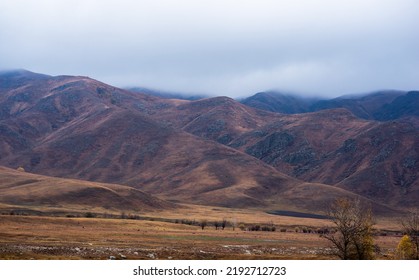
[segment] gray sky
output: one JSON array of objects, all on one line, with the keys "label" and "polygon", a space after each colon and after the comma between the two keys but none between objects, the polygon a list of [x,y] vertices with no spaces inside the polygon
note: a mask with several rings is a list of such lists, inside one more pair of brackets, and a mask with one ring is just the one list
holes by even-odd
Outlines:
[{"label": "gray sky", "polygon": [[141,86],[164,90],[229,96],[234,97],[247,96],[260,91],[274,89],[313,95],[336,96],[348,93],[356,93],[382,89],[419,89],[419,1],[413,0],[275,0],[213,0],[209,1],[187,0],[173,1],[151,0],[0,0],[0,69],[24,68],[31,71],[54,75],[67,74],[88,76],[116,86]]}]

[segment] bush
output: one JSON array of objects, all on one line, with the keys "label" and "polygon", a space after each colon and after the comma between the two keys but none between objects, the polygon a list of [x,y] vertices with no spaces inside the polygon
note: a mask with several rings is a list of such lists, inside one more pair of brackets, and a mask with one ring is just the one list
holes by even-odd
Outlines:
[{"label": "bush", "polygon": [[254,225],[250,227],[249,230],[252,231],[258,231],[262,228],[261,227],[260,225]]},{"label": "bush", "polygon": [[396,254],[398,259],[403,259],[401,260],[410,259],[414,259],[414,246],[409,236],[408,235],[404,235],[401,239],[397,247],[397,251]]},{"label": "bush", "polygon": [[93,213],[91,212],[86,212],[85,215],[86,218],[93,218],[97,216]]},{"label": "bush", "polygon": [[183,219],[182,221],[181,219],[181,223],[183,224],[190,225],[197,225],[198,223],[194,220]]},{"label": "bush", "polygon": [[276,227],[272,225],[265,225],[263,226],[262,226],[261,230],[264,231],[270,231],[274,232],[276,229]]},{"label": "bush", "polygon": [[201,219],[200,226],[203,231],[204,229],[207,225],[207,220],[203,219],[202,221]]}]

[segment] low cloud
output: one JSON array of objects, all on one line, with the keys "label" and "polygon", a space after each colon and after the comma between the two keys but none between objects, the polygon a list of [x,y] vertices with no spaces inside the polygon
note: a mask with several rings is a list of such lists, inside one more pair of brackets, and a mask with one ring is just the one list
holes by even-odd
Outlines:
[{"label": "low cloud", "polygon": [[415,13],[419,7],[419,2],[411,0],[322,1],[232,1],[228,0],[200,1],[153,1],[113,0],[57,1],[8,0],[0,2],[0,58],[3,68],[22,68],[54,75],[63,74],[86,75],[117,86],[143,86],[167,90],[238,97],[269,89],[276,89],[314,95],[334,96],[352,92],[363,92],[382,88],[418,89],[419,50],[419,36],[417,30],[419,19]]}]

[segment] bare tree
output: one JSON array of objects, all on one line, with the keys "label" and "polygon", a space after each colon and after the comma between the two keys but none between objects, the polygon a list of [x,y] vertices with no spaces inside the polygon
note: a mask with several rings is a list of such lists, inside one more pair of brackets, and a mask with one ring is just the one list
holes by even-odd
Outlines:
[{"label": "bare tree", "polygon": [[234,232],[235,230],[235,229],[237,226],[237,221],[234,217],[231,222],[231,225]]},{"label": "bare tree", "polygon": [[207,220],[203,219],[202,221],[201,219],[200,225],[202,230],[204,230],[204,229],[207,225]]},{"label": "bare tree", "polygon": [[419,213],[417,209],[416,210],[409,213],[408,217],[404,220],[402,221],[402,225],[405,232],[408,236],[409,236],[414,248],[414,258],[419,261]]},{"label": "bare tree", "polygon": [[223,231],[224,229],[225,228],[227,224],[227,220],[224,218],[221,222],[221,227]]},{"label": "bare tree", "polygon": [[324,233],[322,236],[331,242],[335,250],[335,254],[341,259],[372,259],[375,246],[372,238],[373,224],[371,209],[369,208],[362,207],[359,200],[352,200],[345,198],[339,198],[331,206],[328,212],[328,215],[335,226],[336,230],[334,233]]}]

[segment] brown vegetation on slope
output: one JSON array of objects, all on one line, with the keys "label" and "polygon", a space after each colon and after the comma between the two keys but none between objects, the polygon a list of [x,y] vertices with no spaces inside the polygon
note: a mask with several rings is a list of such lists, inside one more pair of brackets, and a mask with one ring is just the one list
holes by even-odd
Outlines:
[{"label": "brown vegetation on slope", "polygon": [[[42,174],[124,184],[175,200],[198,203],[245,207],[249,206],[276,207],[296,205],[305,209],[319,209],[320,202],[311,199],[316,192],[330,193],[329,198],[342,194],[342,189],[323,185],[335,185],[368,197],[373,200],[397,207],[405,207],[403,201],[415,191],[418,155],[412,143],[417,143],[417,128],[404,133],[411,120],[405,120],[405,126],[399,122],[389,125],[358,119],[343,109],[289,116],[255,110],[226,97],[210,98],[196,101],[168,100],[122,90],[85,77],[64,76],[54,77],[21,72],[12,77],[1,76],[0,163],[10,167],[24,166],[26,170]],[[385,194],[372,183],[357,176],[366,172],[368,178],[374,178],[371,172],[380,172],[384,166],[385,175],[381,177],[391,190]],[[383,131],[384,135],[394,136],[397,149],[392,150],[389,156],[379,157],[391,143],[386,140],[375,147],[370,140]],[[406,177],[411,186],[406,193],[393,200],[395,174],[400,183],[406,184]],[[309,188],[299,188],[305,184],[299,179],[318,183]],[[371,164],[374,157],[379,159],[379,164]],[[362,190],[358,189],[360,182],[365,182]],[[354,195],[351,191],[345,194]],[[299,197],[291,196],[300,193]]]},{"label": "brown vegetation on slope", "polygon": [[93,210],[110,211],[149,211],[165,209],[172,209],[176,207],[175,205],[156,198],[130,187],[113,184],[97,183],[71,179],[66,179],[56,178],[32,174],[3,167],[0,167],[0,202],[9,205],[13,208],[41,209],[56,208],[68,211],[89,211]]}]

